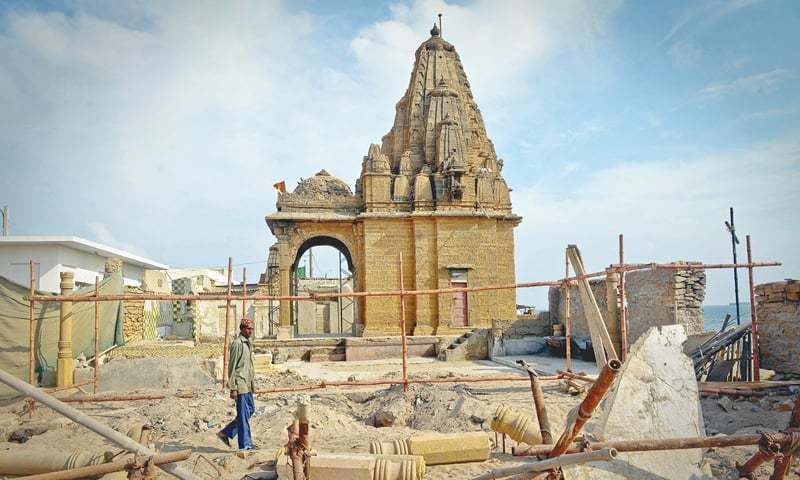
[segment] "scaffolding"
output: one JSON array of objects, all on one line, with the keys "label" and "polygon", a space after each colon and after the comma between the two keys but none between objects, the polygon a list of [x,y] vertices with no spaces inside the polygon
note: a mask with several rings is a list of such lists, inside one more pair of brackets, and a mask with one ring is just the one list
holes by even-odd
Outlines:
[{"label": "scaffolding", "polygon": [[[529,381],[526,375],[475,377],[461,377],[441,379],[417,379],[409,377],[408,360],[407,329],[405,315],[405,301],[408,296],[439,295],[462,292],[466,293],[542,287],[563,288],[569,303],[569,287],[578,280],[602,277],[614,272],[619,275],[618,299],[620,308],[619,331],[626,332],[625,297],[624,279],[627,272],[652,269],[687,270],[702,270],[747,268],[749,275],[752,338],[750,355],[754,380],[760,381],[758,371],[759,357],[754,275],[754,268],[782,266],[780,262],[753,262],[750,235],[746,237],[748,262],[741,264],[673,264],[651,263],[625,264],[623,236],[619,234],[619,262],[601,271],[581,275],[569,276],[569,260],[564,278],[546,281],[538,281],[499,285],[434,289],[406,290],[400,273],[400,290],[327,293],[307,295],[275,295],[272,291],[277,259],[273,262],[268,261],[267,274],[268,294],[249,294],[245,286],[241,293],[232,293],[232,258],[228,258],[228,282],[226,294],[178,295],[174,294],[100,295],[97,280],[94,294],[84,295],[60,295],[52,296],[36,295],[34,288],[34,261],[30,259],[30,294],[28,298],[30,311],[29,384],[34,385],[35,324],[34,307],[36,302],[95,302],[95,339],[99,329],[99,302],[135,300],[204,301],[226,301],[226,320],[223,347],[222,389],[227,382],[228,347],[230,339],[231,301],[270,301],[270,328],[275,324],[272,319],[272,302],[289,301],[313,301],[326,298],[399,297],[399,327],[401,334],[402,379],[396,380],[325,382],[304,386],[256,390],[258,394],[315,390],[324,388],[375,385],[402,385],[404,390],[411,384]],[[566,309],[565,326],[567,351],[565,371],[553,376],[539,378],[543,380],[552,380],[564,378],[582,378],[572,373],[570,345],[570,327],[569,308]],[[93,391],[96,397],[100,387],[99,345],[95,340]],[[116,396],[111,399],[95,398],[85,398],[79,401],[115,401],[148,399],[152,396]],[[620,355],[623,362],[627,353],[627,343],[623,334],[623,346]],[[401,253],[398,257],[398,272],[402,272],[403,259]],[[246,277],[243,271],[243,284],[246,285]]]}]

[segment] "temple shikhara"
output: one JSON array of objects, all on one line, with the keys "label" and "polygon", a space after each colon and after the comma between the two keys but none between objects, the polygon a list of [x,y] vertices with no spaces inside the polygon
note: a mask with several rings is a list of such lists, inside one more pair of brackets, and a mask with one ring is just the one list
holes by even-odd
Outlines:
[{"label": "temple shikhara", "polygon": [[[294,191],[279,194],[276,211],[265,218],[278,243],[271,248],[269,266],[277,294],[291,295],[296,289],[295,275],[299,260],[309,248],[322,245],[332,246],[343,252],[353,276],[354,291],[383,291],[400,289],[400,254],[403,258],[403,288],[409,290],[511,284],[515,282],[513,229],[522,219],[513,213],[508,186],[502,175],[503,164],[487,134],[483,118],[471,90],[467,75],[454,46],[442,38],[436,25],[416,51],[408,88],[397,104],[394,123],[379,145],[371,144],[361,162],[361,172],[353,191],[348,184],[323,170],[298,184]],[[482,294],[478,292],[406,297],[406,333],[416,335],[443,335],[490,324],[493,319],[516,319],[515,291],[511,289]],[[345,335],[397,335],[400,329],[398,297],[368,297],[355,300],[355,313],[351,331],[335,332]],[[278,336],[286,339],[299,333],[298,310],[290,301],[280,301]]]}]

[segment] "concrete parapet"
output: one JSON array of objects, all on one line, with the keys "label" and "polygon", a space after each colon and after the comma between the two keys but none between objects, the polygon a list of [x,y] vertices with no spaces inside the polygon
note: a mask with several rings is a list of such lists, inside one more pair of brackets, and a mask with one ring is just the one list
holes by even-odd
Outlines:
[{"label": "concrete parapet", "polygon": [[442,434],[431,434],[414,436],[406,439],[387,442],[374,441],[370,447],[370,452],[374,454],[385,454],[418,455],[423,457],[427,465],[434,465],[458,463],[481,462],[489,458],[491,447],[489,436],[483,432],[470,432],[468,433]]}]

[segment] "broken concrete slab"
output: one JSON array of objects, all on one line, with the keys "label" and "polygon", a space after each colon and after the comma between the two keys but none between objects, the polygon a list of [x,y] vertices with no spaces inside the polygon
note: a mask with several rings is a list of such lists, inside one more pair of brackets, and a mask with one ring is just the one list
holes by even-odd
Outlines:
[{"label": "broken concrete slab", "polygon": [[[683,325],[651,327],[632,347],[620,373],[616,387],[610,391],[584,430],[587,436],[597,441],[651,439],[705,436],[705,432],[697,385],[691,360],[683,352],[682,346],[687,337]],[[703,455],[702,449],[657,452],[640,452],[620,453],[615,462],[602,462],[564,468],[565,479],[572,480],[592,479],[611,480],[636,478],[644,480],[683,479],[709,479],[713,477],[701,468]]]}]

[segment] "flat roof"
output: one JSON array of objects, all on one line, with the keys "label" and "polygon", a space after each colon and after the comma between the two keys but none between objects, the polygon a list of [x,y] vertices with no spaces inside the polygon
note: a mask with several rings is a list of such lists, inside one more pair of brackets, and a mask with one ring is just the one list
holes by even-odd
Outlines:
[{"label": "flat roof", "polygon": [[106,257],[118,257],[127,263],[154,269],[168,269],[169,266],[128,252],[75,236],[9,236],[5,237],[0,237],[0,247],[4,244],[27,245],[60,245]]}]

